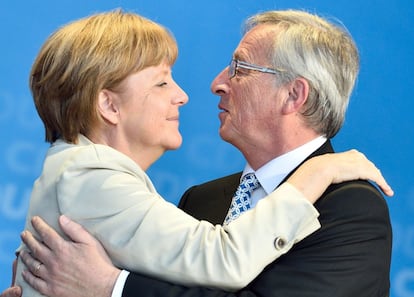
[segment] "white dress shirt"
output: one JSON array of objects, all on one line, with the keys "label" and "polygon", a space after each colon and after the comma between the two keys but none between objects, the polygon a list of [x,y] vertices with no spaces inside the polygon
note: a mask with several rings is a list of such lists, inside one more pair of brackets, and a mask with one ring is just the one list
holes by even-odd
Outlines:
[{"label": "white dress shirt", "polygon": [[319,136],[313,140],[293,150],[270,161],[257,170],[255,172],[248,163],[246,165],[241,178],[245,175],[252,172],[254,173],[259,181],[261,186],[254,191],[253,192],[251,198],[251,206],[254,207],[258,201],[274,191],[277,186],[285,179],[287,175],[306,159],[311,154],[319,148],[327,139],[323,136]]}]

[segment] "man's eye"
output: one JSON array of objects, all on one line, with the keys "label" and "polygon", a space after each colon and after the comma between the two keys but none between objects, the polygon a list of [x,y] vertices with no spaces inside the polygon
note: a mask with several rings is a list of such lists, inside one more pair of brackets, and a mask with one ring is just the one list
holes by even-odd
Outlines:
[{"label": "man's eye", "polygon": [[157,86],[162,87],[167,85],[167,83],[166,82],[162,82],[158,84],[157,85]]},{"label": "man's eye", "polygon": [[241,76],[245,76],[249,74],[249,70],[242,68],[237,68],[236,71],[236,75]]}]

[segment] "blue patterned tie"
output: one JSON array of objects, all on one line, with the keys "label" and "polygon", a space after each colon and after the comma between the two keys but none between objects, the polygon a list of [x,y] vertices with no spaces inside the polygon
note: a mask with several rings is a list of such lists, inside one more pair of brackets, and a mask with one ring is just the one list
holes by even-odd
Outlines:
[{"label": "blue patterned tie", "polygon": [[225,219],[224,224],[227,225],[233,220],[240,216],[241,213],[251,208],[251,196],[252,192],[260,186],[260,184],[254,173],[249,173],[244,176],[240,184],[237,189],[235,194],[232,200],[229,211]]}]

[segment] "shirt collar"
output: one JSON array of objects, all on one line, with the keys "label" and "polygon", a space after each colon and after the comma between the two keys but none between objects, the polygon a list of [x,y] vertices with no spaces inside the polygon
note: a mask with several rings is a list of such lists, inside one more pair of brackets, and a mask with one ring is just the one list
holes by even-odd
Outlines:
[{"label": "shirt collar", "polygon": [[312,153],[325,143],[327,139],[323,136],[320,136],[301,146],[270,161],[255,171],[251,167],[248,163],[247,163],[243,172],[242,177],[248,173],[254,172],[258,179],[264,191],[268,194],[272,192],[292,170],[293,170],[302,162]]}]

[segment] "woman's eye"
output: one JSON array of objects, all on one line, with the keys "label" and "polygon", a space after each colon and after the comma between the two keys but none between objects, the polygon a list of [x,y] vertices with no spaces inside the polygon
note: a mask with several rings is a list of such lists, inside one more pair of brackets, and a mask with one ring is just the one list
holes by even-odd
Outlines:
[{"label": "woman's eye", "polygon": [[159,87],[162,87],[167,85],[167,83],[166,82],[162,82],[156,85]]}]

